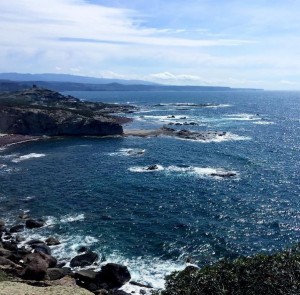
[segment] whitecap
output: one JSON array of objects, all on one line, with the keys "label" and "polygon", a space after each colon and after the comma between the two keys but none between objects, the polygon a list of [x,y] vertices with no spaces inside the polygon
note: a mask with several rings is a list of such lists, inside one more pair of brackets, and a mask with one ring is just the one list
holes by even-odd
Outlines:
[{"label": "whitecap", "polygon": [[77,214],[73,215],[69,214],[70,215],[67,215],[60,219],[61,224],[62,223],[66,223],[78,221],[81,221],[85,219],[85,215],[83,214]]},{"label": "whitecap", "polygon": [[122,148],[117,152],[108,153],[108,155],[113,156],[142,156],[145,152],[146,151],[145,149],[135,148]]},{"label": "whitecap", "polygon": [[[147,173],[152,172],[160,171],[164,170],[164,167],[160,165],[153,165],[149,166],[140,166],[130,167],[128,170],[132,172],[136,172],[140,173],[147,172]],[[154,169],[148,169],[152,166],[156,166],[156,168]]]},{"label": "whitecap", "polygon": [[12,160],[12,162],[17,163],[22,162],[20,161],[28,160],[34,158],[38,158],[47,156],[45,154],[31,153],[30,154],[24,155],[19,157]]},{"label": "whitecap", "polygon": [[209,143],[219,143],[229,141],[242,141],[251,140],[251,137],[238,135],[230,132],[226,132],[224,135],[220,136],[217,133],[214,137],[202,139],[194,139],[175,137],[176,138],[182,140],[190,141],[194,142]]},{"label": "whitecap", "polygon": [[276,123],[269,121],[262,121],[264,120],[260,121],[253,122],[253,124],[262,125],[272,125]]}]

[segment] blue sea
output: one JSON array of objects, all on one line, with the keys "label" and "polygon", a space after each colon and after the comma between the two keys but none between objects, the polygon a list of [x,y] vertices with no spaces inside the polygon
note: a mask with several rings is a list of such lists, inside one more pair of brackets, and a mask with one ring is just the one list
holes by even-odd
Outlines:
[{"label": "blue sea", "polygon": [[[124,126],[125,130],[136,129],[155,129],[164,126],[195,131],[225,131],[227,136],[206,142],[185,140],[164,136],[145,138],[140,137],[110,138],[77,138],[53,139],[12,146],[0,151],[0,218],[6,219],[9,224],[16,224],[19,213],[25,211],[31,216],[45,218],[46,226],[40,229],[27,230],[22,234],[27,238],[44,238],[53,235],[59,238],[62,244],[53,248],[54,256],[67,261],[76,254],[79,246],[85,245],[100,254],[102,263],[115,262],[127,265],[135,281],[151,284],[155,287],[163,287],[164,276],[174,270],[184,269],[188,261],[201,267],[225,258],[233,259],[241,255],[251,255],[261,252],[272,252],[297,244],[300,236],[300,92],[242,91],[225,92],[71,92],[65,93],[86,100],[131,104],[139,107],[138,111],[129,115],[134,121]],[[225,178],[211,175],[220,172],[235,172],[235,177]],[[158,169],[153,171],[145,170],[149,165],[158,165]],[[186,122],[198,124],[178,126],[173,124]],[[198,104],[209,104],[203,107]]]}]

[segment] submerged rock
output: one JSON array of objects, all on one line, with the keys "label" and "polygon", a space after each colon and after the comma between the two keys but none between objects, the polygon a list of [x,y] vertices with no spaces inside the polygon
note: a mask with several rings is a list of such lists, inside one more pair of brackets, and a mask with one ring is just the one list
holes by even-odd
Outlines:
[{"label": "submerged rock", "polygon": [[61,242],[57,239],[53,237],[50,237],[45,240],[46,245],[50,246],[59,245],[60,243]]},{"label": "submerged rock", "polygon": [[23,225],[19,224],[21,225],[16,225],[10,228],[10,233],[22,232],[24,229],[24,225]]},{"label": "submerged rock", "polygon": [[157,170],[159,168],[158,165],[152,165],[148,167],[147,166],[146,170]]}]

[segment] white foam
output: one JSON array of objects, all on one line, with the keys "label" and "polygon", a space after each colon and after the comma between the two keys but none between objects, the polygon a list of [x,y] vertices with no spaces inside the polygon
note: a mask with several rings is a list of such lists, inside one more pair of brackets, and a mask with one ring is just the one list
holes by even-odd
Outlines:
[{"label": "white foam", "polygon": [[[206,167],[183,166],[177,166],[173,165],[165,167],[161,166],[162,165],[157,165],[158,168],[154,170],[148,170],[148,166],[140,167],[142,166],[134,167],[130,167],[128,171],[141,173],[146,172],[151,172],[164,171],[167,173],[175,173],[181,175],[192,175],[203,178],[208,178],[206,177],[218,179],[231,178],[237,179],[239,175],[238,172],[231,170],[226,170],[222,168]],[[235,175],[227,176],[226,178],[226,175],[231,174],[231,173]]]},{"label": "white foam", "polygon": [[149,167],[150,166],[140,166],[130,167],[128,170],[132,172],[136,172],[140,173],[147,172],[153,172],[160,171],[164,170],[164,167],[160,165],[156,165],[157,167],[157,169],[150,170]]},{"label": "white foam", "polygon": [[226,116],[228,120],[241,121],[252,121],[261,120],[261,118],[256,115],[245,113],[240,113],[238,114],[234,114],[226,115]]},{"label": "white foam", "polygon": [[66,223],[78,221],[81,221],[85,219],[85,215],[83,214],[76,214],[74,215],[67,215],[60,219],[61,224],[62,223]]},{"label": "white foam", "polygon": [[263,121],[257,121],[252,123],[259,125],[272,125],[276,123],[269,121],[265,121],[261,120]]},{"label": "white foam", "polygon": [[176,138],[182,140],[190,141],[194,142],[209,143],[219,143],[229,141],[240,141],[251,140],[251,137],[246,136],[242,136],[229,132],[225,132],[227,133],[221,136],[220,137],[217,133],[215,137],[214,137],[202,139],[194,139],[175,137]]},{"label": "white foam", "polygon": [[31,153],[30,154],[24,155],[19,157],[12,160],[12,162],[17,163],[21,162],[22,161],[28,160],[34,158],[38,158],[47,156],[45,154]]},{"label": "white foam", "polygon": [[113,156],[142,156],[145,152],[146,151],[145,149],[133,148],[123,148],[118,151],[119,152],[108,153],[108,155]]}]

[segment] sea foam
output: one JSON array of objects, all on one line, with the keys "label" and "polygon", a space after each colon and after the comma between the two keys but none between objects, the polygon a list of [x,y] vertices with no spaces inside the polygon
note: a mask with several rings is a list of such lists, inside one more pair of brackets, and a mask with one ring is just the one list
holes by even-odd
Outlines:
[{"label": "sea foam", "polygon": [[12,162],[17,163],[21,162],[22,161],[28,160],[34,158],[38,158],[47,156],[45,154],[31,153],[30,154],[24,155],[17,158],[14,158],[12,161]]}]

